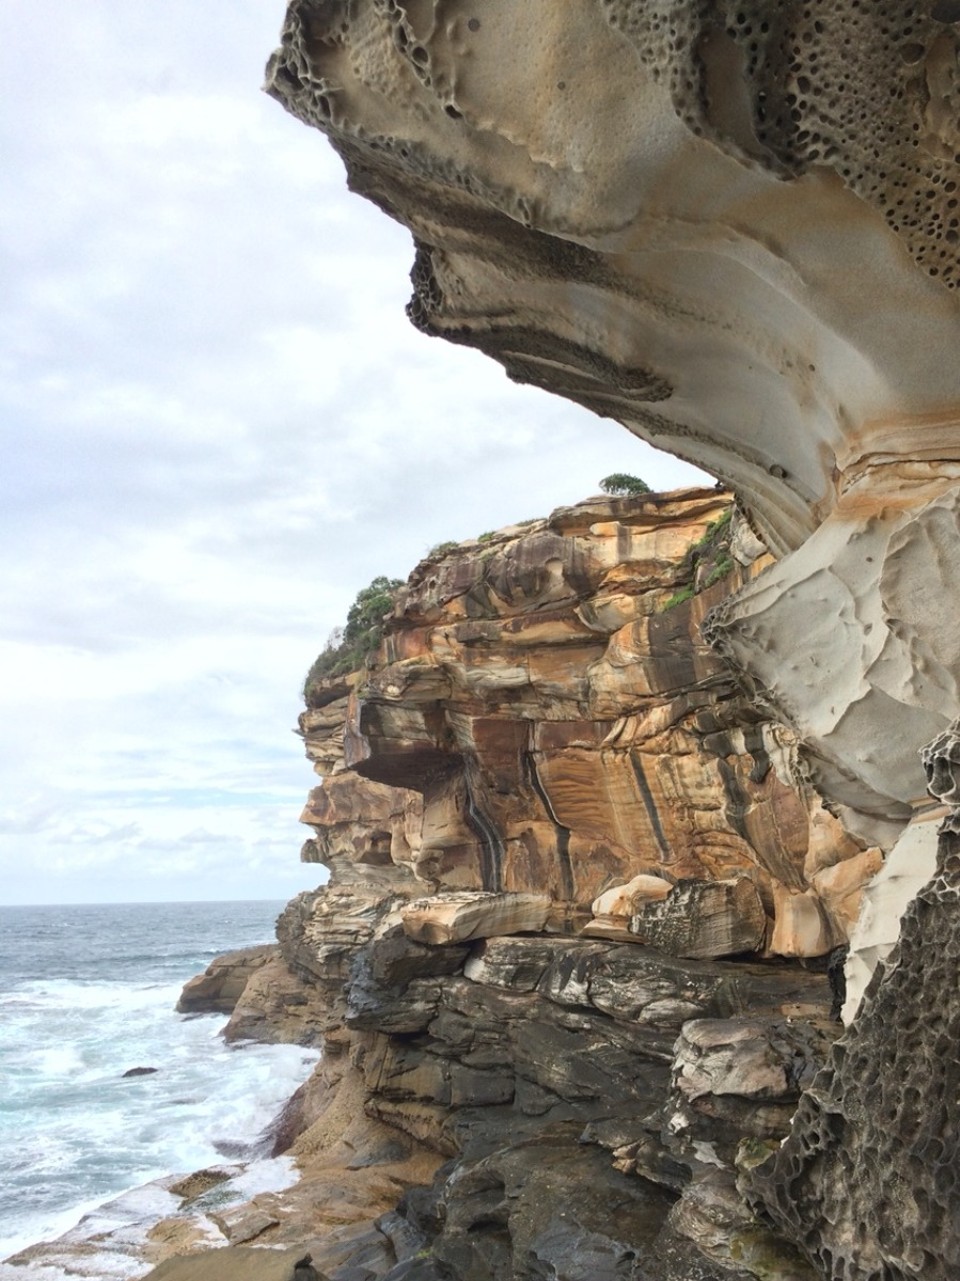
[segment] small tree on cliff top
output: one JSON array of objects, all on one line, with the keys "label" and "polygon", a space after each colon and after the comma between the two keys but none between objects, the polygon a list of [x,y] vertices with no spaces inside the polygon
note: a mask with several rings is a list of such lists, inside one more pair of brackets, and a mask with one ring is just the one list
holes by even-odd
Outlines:
[{"label": "small tree on cliff top", "polygon": [[378,576],[365,588],[359,592],[348,612],[346,626],[333,630],[324,649],[312,665],[305,680],[303,694],[309,705],[312,688],[326,677],[344,674],[360,667],[366,658],[379,644],[382,638],[384,617],[391,609],[398,589],[403,585],[402,580]]},{"label": "small tree on cliff top", "polygon": [[613,473],[602,479],[599,483],[604,493],[613,496],[638,496],[652,492],[649,485],[638,477],[624,473]]}]

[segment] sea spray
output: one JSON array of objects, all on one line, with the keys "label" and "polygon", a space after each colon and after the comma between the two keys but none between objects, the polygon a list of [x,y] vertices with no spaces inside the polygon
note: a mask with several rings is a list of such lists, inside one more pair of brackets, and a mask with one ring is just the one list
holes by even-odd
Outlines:
[{"label": "sea spray", "polygon": [[[250,1045],[231,1049],[219,1037],[223,1016],[179,1016],[173,1009],[183,983],[221,952],[271,940],[280,902],[0,908],[0,1203],[5,1207],[0,1232],[0,1260],[36,1241],[59,1235],[95,1206],[167,1174],[247,1159],[256,1154],[258,1136],[316,1062],[317,1052],[293,1046]],[[156,1068],[154,1072],[124,1078],[134,1068]]]}]

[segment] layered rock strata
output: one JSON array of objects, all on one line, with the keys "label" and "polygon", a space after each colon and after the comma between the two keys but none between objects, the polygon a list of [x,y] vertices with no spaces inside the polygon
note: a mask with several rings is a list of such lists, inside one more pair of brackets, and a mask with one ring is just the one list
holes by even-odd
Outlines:
[{"label": "layered rock strata", "polygon": [[[849,838],[804,779],[793,734],[755,705],[699,636],[706,614],[769,560],[724,493],[704,489],[633,499],[593,500],[423,561],[401,592],[378,660],[362,673],[317,684],[300,723],[307,751],[324,777],[302,816],[318,833],[303,853],[332,867],[330,905],[337,902],[342,871],[379,893],[390,877],[401,892],[422,893],[424,888],[549,895],[551,927],[586,925],[593,937],[632,937],[681,955],[705,957],[748,953],[819,957],[848,942],[864,884],[880,867],[881,853]],[[336,946],[336,929],[326,927],[323,948]]]},{"label": "layered rock strata", "polygon": [[[400,1144],[409,1143],[443,1161],[431,1186],[411,1187],[397,1205],[412,1249],[407,1259],[366,1275],[408,1281],[564,1277],[718,1281],[755,1277],[810,1281],[817,1275],[750,1212],[735,1187],[735,1156],[744,1139],[761,1145],[782,1138],[804,1086],[811,1080],[836,1032],[827,977],[790,963],[676,959],[643,945],[546,933],[476,938],[479,921],[503,928],[504,893],[483,918],[489,896],[480,894],[469,939],[423,944],[406,932],[404,914],[421,937],[431,900],[415,900],[411,912],[393,895],[378,905],[380,920],[356,945],[346,981],[330,952],[331,970],[312,958],[310,972],[333,998],[325,1044],[326,1099],[346,1095]],[[328,920],[323,890],[291,903],[283,932],[303,963]],[[321,1115],[292,1146],[309,1178],[322,1154],[330,1120]],[[381,1158],[353,1126],[354,1162],[340,1177],[344,1187]],[[440,895],[435,920],[450,922],[450,896]]]},{"label": "layered rock strata", "polygon": [[[358,1211],[384,1169],[394,1180],[396,1212],[368,1225],[382,1240],[385,1222],[404,1224],[403,1248],[364,1257],[365,1276],[422,1281],[560,1277],[812,1281],[811,1267],[754,1214],[736,1188],[737,1150],[775,1145],[838,1031],[826,967],[879,855],[848,838],[795,769],[792,735],[757,711],[696,634],[705,610],[764,563],[765,554],[722,492],[703,490],[633,499],[597,499],[427,558],[399,595],[380,650],[363,671],[313,685],[300,730],[322,780],[302,815],[315,832],[303,856],[331,868],[329,885],[291,901],[277,923],[282,960],[309,989],[325,1052],[316,1079],[293,1099],[277,1130],[278,1147],[296,1154],[306,1186],[329,1188],[332,1163],[342,1198]],[[300,1232],[317,1239],[330,1207],[311,1194],[300,1198]],[[279,1246],[295,1228],[274,1212],[255,1242]],[[415,1160],[439,1166],[433,1181],[413,1178]],[[357,1257],[327,1275],[353,1277]]]},{"label": "layered rock strata", "polygon": [[241,949],[215,957],[202,975],[195,976],[185,984],[177,1003],[177,1013],[188,1014],[231,1013],[253,975],[262,967],[279,959],[279,948],[275,945],[263,945]]},{"label": "layered rock strata", "polygon": [[[300,731],[321,779],[302,815],[314,832],[303,857],[329,866],[330,884],[293,900],[278,919],[279,953],[252,971],[235,1007],[265,1035],[290,1021],[267,981],[275,964],[300,985],[306,1025],[323,1044],[323,1062],[274,1125],[273,1151],[293,1153],[303,1174],[295,1192],[263,1197],[217,1222],[232,1248],[165,1264],[164,1277],[219,1276],[248,1263],[240,1248],[308,1244],[322,1274],[338,1280],[477,1281],[554,1277],[676,1281],[816,1281],[831,1258],[849,1265],[869,1227],[869,1180],[851,1203],[866,1226],[857,1237],[836,1215],[851,1164],[869,1160],[877,1130],[827,1089],[846,1053],[835,1016],[839,994],[828,973],[881,855],[849,838],[802,777],[792,734],[763,713],[698,637],[704,614],[770,561],[724,492],[701,490],[633,499],[596,499],[426,558],[399,594],[381,646],[361,672],[312,684]],[[835,1135],[839,1121],[820,1122],[823,1108],[841,1119],[851,1147],[825,1182],[815,1171],[833,1159],[808,1133]],[[940,789],[949,800],[951,773],[934,763]]]},{"label": "layered rock strata", "polygon": [[313,1046],[319,1042],[322,1019],[315,992],[304,984],[285,962],[277,944],[237,950],[215,958],[203,973],[188,981],[175,1007],[180,1014],[226,1014],[230,1016],[222,1032],[226,1041],[258,1041]]},{"label": "layered rock strata", "polygon": [[802,1247],[828,1281],[874,1281],[878,1278],[917,1278],[946,1281],[960,1270],[960,1239],[957,1232],[957,1182],[960,1136],[957,1123],[958,1073],[956,1046],[960,1020],[954,993],[960,934],[957,910],[960,898],[960,723],[954,723],[923,755],[931,795],[951,808],[940,830],[936,872],[906,909],[901,937],[891,955],[879,963],[856,1021],[834,1046],[825,1066],[801,1099],[789,1136],[767,1162],[743,1164],[740,1185],[749,1200]]}]

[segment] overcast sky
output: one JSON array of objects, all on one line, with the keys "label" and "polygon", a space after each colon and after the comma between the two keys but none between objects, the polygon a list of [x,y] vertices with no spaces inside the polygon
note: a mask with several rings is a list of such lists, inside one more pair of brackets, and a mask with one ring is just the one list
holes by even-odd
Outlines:
[{"label": "overcast sky", "polygon": [[664,488],[697,480],[695,471],[642,445],[621,428],[544,393],[511,385],[497,364],[415,332],[404,317],[412,250],[409,234],[346,190],[341,164],[322,136],[293,120],[259,90],[283,18],[282,0],[5,0],[0,15],[4,108],[0,122],[0,328],[0,529],[0,903],[285,898],[322,880],[322,870],[299,863],[301,801],[315,780],[293,733],[303,674],[359,589],[378,573],[404,577],[427,549],[587,497],[610,471],[631,471]]}]

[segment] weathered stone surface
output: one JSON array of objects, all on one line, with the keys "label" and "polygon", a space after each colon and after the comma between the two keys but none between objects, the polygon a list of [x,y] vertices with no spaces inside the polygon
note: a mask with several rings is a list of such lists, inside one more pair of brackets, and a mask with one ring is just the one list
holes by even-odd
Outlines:
[{"label": "weathered stone surface", "polygon": [[[548,1274],[554,1266],[683,1281],[737,1267],[733,1258],[688,1230],[666,1221],[665,1210],[708,1170],[724,1169],[731,1190],[737,1143],[783,1136],[799,1094],[799,1075],[821,1059],[829,1038],[788,1032],[825,1021],[832,997],[825,976],[788,965],[744,964],[742,954],[767,957],[776,927],[782,955],[817,955],[833,947],[878,856],[852,842],[795,773],[791,735],[761,718],[696,638],[706,604],[738,577],[724,495],[695,491],[640,500],[595,500],[423,563],[401,595],[381,649],[346,698],[320,684],[302,724],[310,755],[331,768],[303,814],[317,834],[304,853],[331,866],[330,886],[292,901],[277,924],[284,961],[320,996],[325,1068],[278,1122],[277,1143],[313,1165],[308,1138],[347,1089],[375,1134],[396,1134],[413,1150],[455,1163],[438,1177],[430,1256],[457,1277]],[[621,1225],[619,1236],[555,1222],[526,1245],[520,1208],[544,1189],[520,1152],[550,1129],[567,1135],[555,1159],[574,1132],[583,1137],[568,1161],[588,1181],[598,1152],[611,1176],[656,1185],[657,1239]],[[502,1215],[463,1237],[475,1186],[486,1187],[493,1160],[515,1178]],[[673,1081],[683,1064],[705,1082],[703,1094],[689,1099]],[[777,1250],[742,1201],[736,1228]],[[684,582],[700,592],[663,610]],[[686,1027],[692,1036],[681,1064],[673,1046]],[[357,1134],[358,1153],[376,1150],[372,1137]],[[347,719],[343,728],[326,712],[336,705]],[[745,1050],[738,1077],[731,1045]],[[717,1045],[699,1044],[714,1025]]]},{"label": "weathered stone surface", "polygon": [[797,1076],[793,1052],[786,1054],[771,1042],[772,1029],[743,1020],[693,1020],[684,1026],[678,1051],[681,1064],[676,1080],[676,1086],[685,1098],[692,1101],[707,1095],[735,1095],[755,1099],[798,1097],[802,1082]]},{"label": "weathered stone surface", "polygon": [[936,869],[937,829],[942,811],[919,815],[904,831],[877,874],[863,889],[861,908],[850,936],[850,952],[846,967],[846,996],[843,1012],[844,1021],[848,1023],[855,1017],[864,993],[879,962],[889,956],[899,937],[901,920],[908,905],[932,877]]},{"label": "weathered stone surface", "polygon": [[289,1043],[312,1046],[320,1043],[320,1026],[323,1020],[316,989],[307,985],[293,973],[279,954],[273,959],[269,960],[251,975],[236,1003],[222,1034],[228,1042],[249,1040],[273,1043]]},{"label": "weathered stone surface", "polygon": [[[444,890],[550,894],[558,904],[554,919],[582,920],[591,902],[640,876],[660,878],[647,886],[652,895],[662,883],[751,881],[759,897],[731,913],[729,936],[706,952],[768,949],[786,955],[822,955],[844,941],[877,851],[869,862],[803,780],[791,733],[759,712],[701,640],[698,629],[709,607],[763,564],[762,550],[739,551],[746,568],[731,555],[742,520],[716,489],[631,498],[593,499],[481,542],[467,543],[421,563],[401,593],[382,648],[346,701],[334,699],[341,686],[318,684],[312,695],[325,719],[308,709],[301,722],[309,752],[336,763],[303,815],[318,834],[306,857],[341,858],[334,875],[416,896],[410,879]],[[595,932],[615,939],[640,912],[604,898]],[[835,885],[824,873],[855,858],[860,872]],[[343,708],[347,725],[339,727],[326,713],[334,705]],[[820,874],[827,891],[821,897],[813,879]]]},{"label": "weathered stone surface", "polygon": [[669,1124],[674,1156],[701,1174],[701,1167],[725,1169],[731,1180],[738,1150],[745,1141],[778,1139],[787,1132],[798,1100],[824,1062],[839,1029],[836,1024],[815,1016],[800,1020],[752,1015],[748,1016],[720,1019],[696,1019],[685,1024],[675,1045],[672,1071],[673,1111]]},{"label": "weathered stone surface", "polygon": [[462,892],[442,894],[416,900],[399,909],[404,933],[413,941],[436,946],[504,935],[541,932],[546,925],[551,906],[550,897],[543,895],[511,893]]},{"label": "weathered stone surface", "polygon": [[[477,15],[462,7],[365,3],[323,8],[292,0],[267,89],[299,118],[327,133],[346,163],[353,186],[411,228],[417,247],[411,317],[421,328],[492,354],[516,378],[546,386],[624,423],[634,433],[714,471],[741,495],[756,526],[782,561],[716,619],[713,634],[762,684],[805,741],[811,766],[869,843],[891,845],[923,789],[915,752],[959,712],[952,563],[931,550],[956,544],[960,374],[951,354],[960,347],[955,189],[960,179],[956,73],[957,31],[951,6],[835,0],[827,7],[678,3],[667,12],[630,0],[516,7],[501,0]],[[863,752],[863,743],[887,743],[884,752]]]},{"label": "weathered stone surface", "polygon": [[[799,737],[789,748],[860,842],[900,854],[899,868],[872,889],[869,921],[852,952],[852,1005],[874,960],[891,945],[911,884],[911,860],[927,863],[935,848],[918,751],[960,714],[960,645],[956,623],[960,496],[960,391],[958,50],[960,11],[954,2],[680,3],[574,0],[569,4],[354,3],[322,5],[292,0],[267,88],[298,117],[326,131],[345,160],[353,187],[412,229],[417,247],[411,319],[427,332],[474,345],[501,361],[512,376],[559,391],[712,471],[729,483],[780,562],[713,605],[705,634]],[[663,846],[709,859],[671,869],[679,878],[721,880],[751,874],[772,924],[771,951],[811,956],[847,939],[871,856],[849,870],[799,854],[793,820],[764,844],[741,822],[766,878],[749,872],[724,839],[683,841],[667,831]],[[613,592],[579,621],[616,627],[604,656],[578,665],[602,673],[589,706],[594,719],[640,715],[623,704],[660,695],[669,705],[710,679],[709,654],[694,679],[669,662],[652,663],[658,631]],[[373,777],[411,777],[418,758],[440,789],[444,750],[437,723],[376,709],[360,710],[351,759]],[[947,1245],[921,1260],[895,1241],[902,1225],[926,1219],[904,1188],[890,1240],[858,1241],[790,1219],[828,1268],[874,1267],[877,1276],[919,1275],[948,1257]],[[547,787],[570,867],[560,897],[580,903],[591,797],[601,792],[589,746],[579,761],[571,750]],[[530,664],[517,652],[490,672],[477,663],[466,686],[477,696],[555,687],[556,663]],[[590,899],[639,873],[605,831],[607,883],[594,884]],[[669,751],[684,798],[696,792],[700,763],[676,735]],[[488,795],[444,779],[446,802],[490,817]],[[629,777],[609,769],[608,809],[630,813]],[[904,1133],[886,1153],[888,1179],[897,1186],[912,1150]],[[478,880],[510,862],[496,850],[468,868]],[[565,689],[561,720],[584,695],[584,678]],[[888,1012],[891,1028],[909,1024],[910,999]],[[552,627],[574,654],[581,641],[570,627]],[[676,793],[655,812],[689,814]],[[645,706],[665,730],[678,716]],[[434,699],[449,698],[432,662]],[[817,1215],[816,1193],[804,1186],[805,1208]],[[492,823],[510,853],[508,824]],[[750,540],[732,540],[738,564]]]},{"label": "weathered stone surface", "polygon": [[960,1136],[955,1117],[960,1077],[955,1049],[960,1032],[960,1016],[954,996],[960,927],[956,918],[960,895],[960,842],[950,831],[941,838],[941,863],[936,875],[907,909],[899,944],[876,971],[857,1018],[836,1045],[826,1067],[801,1098],[790,1136],[766,1161],[744,1171],[743,1183],[753,1198],[804,1249],[828,1281],[884,1281],[891,1276],[919,1281],[946,1281],[960,1272],[960,1241],[956,1232],[957,1170],[960,1166]]},{"label": "weathered stone surface", "polygon": [[762,949],[767,922],[760,896],[752,880],[741,878],[736,880],[702,881],[685,880],[678,882],[662,900],[644,904],[630,919],[630,932],[643,942],[677,956],[706,958],[758,952]]},{"label": "weathered stone surface", "polygon": [[745,1207],[729,1171],[715,1168],[700,1173],[671,1212],[670,1225],[677,1232],[695,1243],[700,1253],[720,1265],[728,1277],[727,1269],[735,1270],[737,1275],[784,1281],[821,1281],[820,1275],[799,1252],[755,1219]]},{"label": "weathered stone surface", "polygon": [[525,1281],[562,1275],[573,1281],[642,1281],[655,1276],[656,1241],[674,1197],[654,1185],[626,1178],[611,1169],[603,1154],[594,1149],[584,1156],[576,1151],[575,1133],[551,1135],[549,1129],[541,1135],[479,1161],[458,1180],[455,1196],[445,1199],[445,1231],[434,1249],[438,1260],[464,1279],[513,1275]]},{"label": "weathered stone surface", "polygon": [[[338,758],[336,772],[325,778],[323,786],[312,790],[300,820],[313,828],[315,836],[302,850],[302,861],[321,863],[329,868],[335,880],[342,869],[353,882],[381,888],[413,880],[412,867],[418,855],[422,823],[422,802],[419,794],[380,785],[343,770],[342,759]],[[308,728],[304,730],[308,753],[324,740],[309,724],[310,713],[306,713]],[[344,723],[342,718],[334,728],[342,738]],[[337,703],[342,717],[347,705]]]},{"label": "weathered stone surface", "polygon": [[[403,1213],[425,1240],[442,1277],[566,1275],[719,1281],[731,1263],[714,1263],[666,1217],[710,1149],[732,1176],[733,1150],[742,1134],[782,1135],[797,1097],[797,1038],[790,1039],[789,1020],[825,1019],[830,997],[825,976],[783,966],[682,959],[646,947],[558,935],[521,935],[431,947],[406,936],[398,913],[381,906],[353,938],[352,964],[327,969],[325,960],[314,965],[321,984],[340,984],[338,1006],[347,1032],[326,1025],[325,1085],[309,1087],[280,1126],[304,1167],[329,1187],[330,1141],[339,1117],[351,1117],[343,1136],[360,1168],[392,1134],[417,1151],[455,1162],[434,1183],[436,1218],[426,1223],[409,1209]],[[292,956],[322,953],[325,928],[340,933],[343,916],[322,910],[323,894],[295,900],[280,931]],[[697,1093],[690,1117],[676,1130],[674,1042],[685,1027],[704,1054],[703,1074],[712,1073],[718,1092]],[[774,1074],[779,1054],[790,1060],[766,1092],[757,1085],[761,1067],[737,1077],[718,1068],[745,1010],[751,1011],[755,1058]],[[742,1204],[743,1232],[764,1232]],[[340,1174],[353,1197],[364,1192],[352,1174]],[[751,1108],[763,1118],[760,1130],[743,1119]],[[583,1187],[597,1189],[596,1201],[584,1196]],[[412,1264],[396,1276],[418,1276]],[[316,1149],[311,1134],[325,1135]]]},{"label": "weathered stone surface", "polygon": [[216,957],[202,974],[190,980],[184,987],[176,1007],[178,1012],[186,1014],[209,1013],[231,1013],[243,993],[250,978],[262,967],[280,957],[278,947],[274,944],[242,949]]}]

